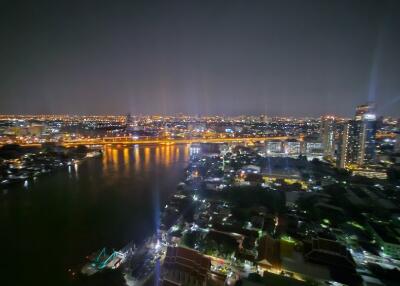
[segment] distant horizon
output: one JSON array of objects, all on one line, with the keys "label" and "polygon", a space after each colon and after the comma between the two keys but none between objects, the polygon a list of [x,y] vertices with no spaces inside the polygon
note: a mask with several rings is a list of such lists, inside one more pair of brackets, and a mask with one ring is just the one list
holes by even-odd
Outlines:
[{"label": "distant horizon", "polygon": [[[136,117],[154,117],[158,116],[163,117],[177,117],[181,116],[194,117],[198,117],[202,118],[207,117],[239,117],[243,116],[254,117],[266,116],[266,118],[289,118],[302,119],[307,118],[314,119],[318,119],[325,116],[332,116],[339,119],[350,119],[354,117],[354,114],[349,116],[343,116],[335,114],[324,114],[313,116],[278,115],[258,114],[239,114],[235,115],[217,114],[191,114],[187,113],[165,114],[140,114],[130,113],[131,116]],[[30,113],[32,114],[24,113],[0,113],[0,117],[7,116],[22,116],[26,117],[33,116],[31,117],[42,116],[77,116],[81,117],[85,116],[92,117],[104,117],[108,116],[115,117],[126,117],[128,114],[128,112],[123,114],[100,114],[90,113],[84,114],[62,113],[36,113],[38,114]],[[377,115],[377,118],[381,117],[388,118],[399,119],[400,121],[400,116],[386,115]]]}]

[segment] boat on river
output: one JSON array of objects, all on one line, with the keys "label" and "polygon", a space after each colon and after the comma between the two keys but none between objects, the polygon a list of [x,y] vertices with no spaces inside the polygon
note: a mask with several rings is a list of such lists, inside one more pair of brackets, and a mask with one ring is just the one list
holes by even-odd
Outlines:
[{"label": "boat on river", "polygon": [[121,252],[123,251],[112,251],[111,253],[107,252],[106,247],[100,250],[85,258],[89,260],[82,268],[80,273],[90,276],[106,268],[111,269],[116,269],[120,267],[126,260],[129,256],[133,255],[135,250],[129,249],[129,251]]}]

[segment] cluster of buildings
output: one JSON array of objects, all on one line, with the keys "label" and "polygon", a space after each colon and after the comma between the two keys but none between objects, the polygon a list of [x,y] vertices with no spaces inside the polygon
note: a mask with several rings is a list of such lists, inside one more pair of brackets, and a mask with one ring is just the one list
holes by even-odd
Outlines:
[{"label": "cluster of buildings", "polygon": [[[186,179],[165,206],[161,219],[162,234],[155,245],[159,256],[146,259],[152,263],[161,262],[160,274],[156,277],[162,285],[258,285],[357,285],[380,286],[391,280],[381,273],[400,271],[400,184],[386,179],[386,168],[397,165],[391,156],[399,152],[400,143],[396,121],[385,122],[376,116],[373,104],[357,106],[354,118],[344,119],[328,116],[317,119],[268,118],[264,116],[226,117],[155,116],[79,117],[70,116],[62,117],[10,117],[0,116],[0,143],[59,142],[66,137],[95,136],[131,136],[175,139],[192,137],[213,138],[244,137],[256,137],[261,139],[241,144],[232,142],[192,144],[190,148],[191,159],[186,171]],[[50,171],[50,166],[73,166],[71,157],[63,161],[56,156],[46,154],[3,160],[0,166],[0,182],[6,184]],[[66,155],[68,150],[59,150],[60,146],[51,144],[52,153]],[[1,147],[3,152],[14,152],[13,145]],[[283,140],[265,139],[270,136],[283,136]],[[131,267],[137,269],[129,274],[143,272],[140,267]],[[351,170],[353,174],[364,176],[351,176],[344,169]],[[87,152],[78,155],[84,158]]]},{"label": "cluster of buildings", "polygon": [[323,158],[336,163],[337,167],[341,168],[345,168],[352,165],[362,166],[371,165],[376,163],[376,152],[377,144],[376,140],[377,126],[377,119],[375,114],[373,105],[362,105],[357,107],[354,119],[348,120],[338,119],[332,116],[325,116],[321,118],[320,125],[320,131],[309,136],[304,136],[299,139],[291,139],[283,141],[279,140],[266,142],[266,153],[270,156],[296,156],[303,155],[311,157]]},{"label": "cluster of buildings", "polygon": [[[267,138],[266,148],[260,152],[266,152],[270,156],[292,157],[303,155],[312,158],[327,159],[340,168],[363,168],[388,159],[384,157],[388,144],[396,152],[400,151],[399,129],[394,120],[390,119],[385,120],[376,116],[373,103],[357,106],[354,118],[346,119],[329,116],[324,116],[320,118],[299,118],[256,116],[239,116],[233,117],[211,116],[188,116],[184,115],[168,116],[140,116],[128,114],[124,116],[91,116],[53,115],[0,115],[0,144],[8,144],[12,143],[23,144],[53,142],[62,142],[66,140],[82,140],[109,137],[156,138],[170,139],[211,138],[233,138],[238,137]],[[271,140],[270,136],[280,138],[280,140]]]},{"label": "cluster of buildings", "polygon": [[134,116],[127,114],[125,120],[125,129],[115,130],[116,133],[126,136],[133,135],[138,137],[143,136],[154,136],[173,139],[186,138],[221,138],[244,137],[261,137],[284,136],[298,136],[301,134],[313,134],[318,128],[318,120],[310,118],[299,119],[278,117],[268,118],[264,115],[258,116],[239,116],[235,117],[205,116],[201,117],[197,116]]},{"label": "cluster of buildings", "polygon": [[304,140],[290,139],[282,141],[278,140],[266,141],[266,151],[267,155],[271,156],[290,157],[295,157],[301,155],[307,156],[310,158],[322,158],[324,150],[323,143],[319,140],[315,138],[309,138],[308,140]]},{"label": "cluster of buildings", "polygon": [[[265,148],[275,148],[277,155],[282,149],[291,148],[288,142],[265,142],[264,146],[257,144],[247,146],[235,144],[198,144],[192,146],[191,160],[186,172],[186,180],[180,184],[178,193],[173,196],[165,207],[161,221],[165,234],[162,242],[166,248],[159,279],[162,285],[339,285],[388,285],[397,279],[385,274],[398,275],[400,271],[400,216],[398,186],[381,179],[365,179],[359,182],[351,176],[346,176],[329,161],[310,161],[301,156],[279,155],[271,156],[271,152],[259,152]],[[338,144],[337,123],[333,118],[326,118],[330,122],[320,128],[330,130],[334,135],[321,136],[322,142],[315,146],[326,157],[335,158]],[[368,122],[362,122],[361,127],[368,130]],[[330,148],[324,149],[327,143],[331,143]],[[304,140],[298,147],[304,148]]]},{"label": "cluster of buildings", "polygon": [[395,158],[400,151],[400,132],[396,127],[388,131],[386,126],[384,126],[383,119],[376,116],[374,104],[365,104],[357,107],[355,113],[354,118],[348,119],[336,118],[332,116],[323,116],[320,121],[319,131],[307,136],[302,136],[298,139],[274,140],[266,142],[266,154],[269,156],[291,157],[306,156],[310,159],[316,158],[325,160],[339,168],[351,170],[354,174],[385,179],[386,177],[386,169]]},{"label": "cluster of buildings", "polygon": [[[315,125],[313,121],[307,121],[306,125],[313,126],[300,132],[292,132],[295,128],[292,126],[288,128],[292,131],[278,134],[296,134],[297,136],[289,137],[285,139],[271,140],[266,140],[264,145],[258,149],[258,153],[273,157],[289,157],[296,158],[299,156],[305,156],[310,160],[315,158],[326,161],[339,168],[351,170],[354,174],[363,176],[376,177],[386,179],[386,170],[390,165],[392,161],[399,161],[398,155],[400,152],[400,131],[398,123],[390,119],[386,120],[381,117],[376,116],[374,104],[373,103],[357,106],[353,119],[345,119],[332,116],[323,116]],[[278,120],[275,124],[280,125],[283,130],[287,127],[283,122]]]},{"label": "cluster of buildings", "polygon": [[39,177],[61,168],[67,168],[69,173],[77,171],[77,167],[83,159],[99,156],[103,153],[99,150],[88,149],[84,147],[78,148],[65,148],[51,144],[46,144],[41,148],[34,147],[32,148],[22,148],[17,145],[7,145],[0,149],[0,190],[5,190],[6,193],[8,188],[9,187],[16,184],[22,184],[26,188]]}]

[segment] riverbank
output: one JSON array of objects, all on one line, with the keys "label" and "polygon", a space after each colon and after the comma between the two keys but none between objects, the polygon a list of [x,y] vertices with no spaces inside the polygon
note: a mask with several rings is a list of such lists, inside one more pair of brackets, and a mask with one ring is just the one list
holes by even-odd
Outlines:
[{"label": "riverbank", "polygon": [[[130,241],[134,240],[138,244],[154,232],[157,223],[155,209],[157,204],[163,206],[181,179],[188,161],[189,151],[188,146],[134,146],[123,148],[105,148],[102,156],[84,160],[79,164],[57,170],[30,181],[26,188],[21,184],[13,184],[8,187],[8,193],[0,197],[0,220],[1,230],[0,243],[5,247],[4,260],[8,262],[3,270],[5,285],[22,285],[26,284],[41,285],[75,285],[70,278],[69,269],[82,263],[85,256],[106,246],[110,249],[120,249]],[[96,275],[87,280],[93,281],[82,285],[120,285],[115,283],[101,284],[103,274]],[[117,275],[113,272],[111,276]]]}]

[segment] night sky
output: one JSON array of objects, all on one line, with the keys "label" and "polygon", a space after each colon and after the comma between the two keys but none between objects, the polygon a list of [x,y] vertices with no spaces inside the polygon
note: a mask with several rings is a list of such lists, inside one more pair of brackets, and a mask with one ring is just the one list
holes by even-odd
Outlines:
[{"label": "night sky", "polygon": [[168,114],[181,113],[199,115],[227,115],[254,114],[308,116],[318,116],[322,114],[353,115],[355,106],[371,100],[376,100],[378,114],[400,116],[400,1],[352,1],[348,0],[340,1],[250,1],[188,1],[84,1],[38,1],[0,0],[0,114],[20,113],[33,114],[49,113],[58,114]]}]

